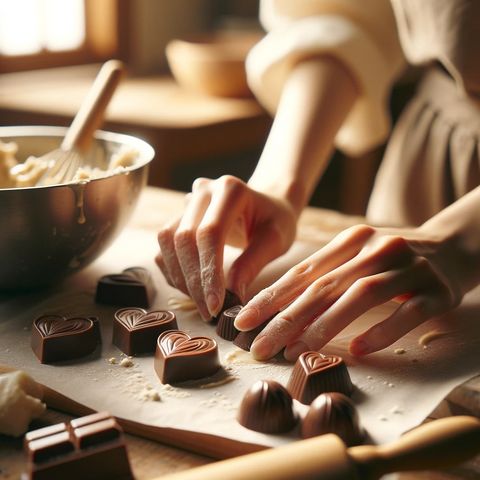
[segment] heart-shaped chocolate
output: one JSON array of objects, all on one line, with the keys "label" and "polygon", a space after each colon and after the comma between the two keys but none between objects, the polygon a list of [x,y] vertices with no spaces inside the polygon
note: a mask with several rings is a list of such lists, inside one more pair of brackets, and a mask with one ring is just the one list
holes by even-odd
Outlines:
[{"label": "heart-shaped chocolate", "polygon": [[324,355],[318,352],[309,351],[300,355],[297,360],[287,385],[287,389],[293,398],[305,404],[311,404],[314,399],[319,395],[323,393],[334,392],[339,392],[349,396],[353,391],[353,386],[346,366],[342,358],[334,355]]},{"label": "heart-shaped chocolate", "polygon": [[68,318],[58,315],[44,315],[34,320],[32,329],[31,346],[33,351],[39,359],[41,363],[47,363],[77,358],[90,354],[95,350],[97,342],[95,323],[91,318],[80,317]]},{"label": "heart-shaped chocolate", "polygon": [[156,291],[149,271],[142,267],[133,267],[125,269],[122,273],[103,276],[98,282],[95,302],[100,303],[128,307],[141,307],[145,308],[149,307],[155,296]]},{"label": "heart-shaped chocolate", "polygon": [[162,383],[173,383],[204,378],[212,375],[220,369],[221,365],[219,359],[217,343],[211,338],[204,336],[199,336],[191,337],[185,332],[178,330],[172,330],[163,333],[158,337],[154,365],[155,370]]},{"label": "heart-shaped chocolate", "polygon": [[124,308],[115,313],[113,328],[113,343],[125,353],[131,355],[155,351],[157,338],[162,332],[178,328],[175,314],[173,312],[164,310],[152,310],[148,312],[141,308]]}]

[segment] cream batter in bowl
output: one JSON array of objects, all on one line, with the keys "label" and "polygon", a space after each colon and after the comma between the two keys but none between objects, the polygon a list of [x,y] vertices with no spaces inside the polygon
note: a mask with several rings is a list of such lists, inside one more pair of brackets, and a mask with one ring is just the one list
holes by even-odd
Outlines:
[{"label": "cream batter in bowl", "polygon": [[0,156],[0,291],[21,291],[55,285],[85,267],[103,253],[118,235],[132,214],[142,189],[147,183],[149,162],[154,158],[154,149],[145,142],[135,137],[102,131],[96,131],[94,144],[86,160],[87,167],[78,173],[77,177],[72,183],[43,186],[20,187],[11,185],[24,184],[8,177],[12,167],[25,162],[30,156],[39,157],[59,146],[67,129],[60,127],[27,126],[23,127],[0,127],[0,139],[3,143]]}]

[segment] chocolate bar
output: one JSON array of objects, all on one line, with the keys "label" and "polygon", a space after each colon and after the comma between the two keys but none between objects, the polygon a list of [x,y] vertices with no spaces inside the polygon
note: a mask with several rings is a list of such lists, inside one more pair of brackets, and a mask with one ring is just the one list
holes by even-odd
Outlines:
[{"label": "chocolate bar", "polygon": [[123,307],[134,307],[149,308],[156,294],[156,290],[150,272],[146,269],[142,267],[132,267],[125,269],[121,274],[113,274],[102,276],[98,282],[95,300],[98,303]]},{"label": "chocolate bar", "polygon": [[150,352],[155,352],[156,346],[156,341],[159,335],[165,331],[179,328],[178,327],[175,314],[173,312],[164,310],[152,310],[148,312],[141,308],[126,308],[118,310],[115,314],[113,325],[113,343],[121,350],[128,355]]},{"label": "chocolate bar", "polygon": [[234,323],[237,316],[240,311],[243,307],[242,305],[236,305],[224,311],[220,316],[216,329],[216,333],[222,338],[226,340],[233,341],[240,332],[235,328]]},{"label": "chocolate bar", "polygon": [[268,380],[259,380],[247,391],[241,403],[237,417],[237,421],[246,428],[259,432],[273,434],[288,432],[294,428],[298,421],[298,417],[293,410],[293,404],[291,396],[285,388],[277,382]]},{"label": "chocolate bar", "polygon": [[221,309],[218,315],[217,316],[212,318],[211,323],[215,325],[217,324],[223,312],[228,309],[237,305],[241,304],[241,301],[239,297],[233,292],[227,289],[225,293],[224,301]]},{"label": "chocolate bar", "polygon": [[364,430],[360,426],[358,412],[353,402],[346,396],[337,392],[320,394],[312,403],[303,421],[302,425],[301,434],[304,439],[330,433],[335,434],[341,438],[347,446],[353,446],[358,445],[363,441],[365,434]]},{"label": "chocolate bar", "polygon": [[221,367],[218,351],[217,343],[211,338],[204,336],[191,337],[185,332],[178,330],[173,330],[162,333],[158,338],[154,363],[154,368],[160,380],[163,384],[167,384],[200,379],[211,376],[217,372]]},{"label": "chocolate bar", "polygon": [[287,389],[293,398],[304,404],[311,404],[314,399],[322,393],[339,392],[350,396],[354,389],[346,366],[342,358],[334,355],[324,355],[317,352],[309,351],[301,354],[298,358],[296,362],[287,385]]},{"label": "chocolate bar", "polygon": [[73,359],[85,356],[93,352],[96,348],[100,333],[96,317],[87,318],[83,317],[66,318],[59,315],[50,315],[46,314],[34,320],[33,325],[31,339],[31,348],[41,363],[50,363],[60,361]]},{"label": "chocolate bar", "polygon": [[73,420],[69,423],[62,423],[30,432],[25,435],[24,448],[28,459],[27,478],[31,480],[73,479],[106,480],[133,480],[126,445],[121,428],[114,417],[107,412],[101,412]]}]

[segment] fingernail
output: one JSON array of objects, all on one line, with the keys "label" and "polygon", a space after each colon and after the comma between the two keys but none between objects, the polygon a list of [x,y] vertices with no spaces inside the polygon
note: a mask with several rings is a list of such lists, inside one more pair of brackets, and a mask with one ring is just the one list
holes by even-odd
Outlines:
[{"label": "fingernail", "polygon": [[248,307],[241,310],[240,314],[236,318],[234,324],[235,328],[241,331],[247,331],[257,326],[255,322],[258,318],[258,312],[256,308]]},{"label": "fingernail", "polygon": [[271,340],[268,336],[262,336],[255,340],[251,347],[250,352],[255,359],[260,360],[265,360],[273,357],[275,344]]},{"label": "fingernail", "polygon": [[204,301],[200,301],[197,303],[197,307],[202,318],[205,322],[207,322],[211,321],[212,317],[208,311],[206,303]]},{"label": "fingernail", "polygon": [[206,299],[206,304],[208,308],[208,310],[211,316],[214,317],[217,315],[220,308],[220,303],[219,299],[217,295],[213,293],[208,293]]},{"label": "fingernail", "polygon": [[292,344],[287,346],[284,353],[284,356],[288,361],[295,362],[300,355],[305,352],[311,350],[307,344],[305,342],[301,341],[297,341]]},{"label": "fingernail", "polygon": [[352,341],[349,346],[349,353],[354,356],[359,356],[364,355],[370,351],[370,347],[369,343],[364,340],[359,340],[357,341]]}]

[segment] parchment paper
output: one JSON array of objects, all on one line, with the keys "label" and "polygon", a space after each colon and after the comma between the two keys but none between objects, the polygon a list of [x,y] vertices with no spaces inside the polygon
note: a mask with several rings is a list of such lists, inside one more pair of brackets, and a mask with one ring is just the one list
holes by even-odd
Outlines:
[{"label": "parchment paper", "polygon": [[[95,304],[94,297],[97,280],[104,274],[117,273],[131,266],[145,266],[153,274],[158,291],[153,307],[167,309],[170,294],[180,298],[180,294],[166,284],[153,259],[158,250],[156,236],[145,230],[128,228],[100,259],[56,289],[24,295],[0,297],[0,363],[23,369],[43,384],[95,410],[107,410],[119,417],[150,425],[208,433],[253,444],[276,446],[299,439],[298,429],[287,435],[265,435],[246,430],[235,421],[237,408],[247,389],[258,379],[272,379],[286,385],[293,366],[280,356],[265,364],[253,362],[248,354],[238,353],[231,343],[218,338],[213,327],[203,322],[196,311],[176,311],[179,327],[192,335],[209,335],[217,340],[224,369],[210,379],[173,386],[165,386],[160,383],[153,369],[153,354],[133,357],[133,367],[125,368],[118,363],[125,357],[111,342],[113,315],[117,308]],[[384,351],[359,359],[351,358],[347,351],[348,342],[356,332],[387,316],[393,305],[387,304],[363,316],[322,351],[326,354],[338,354],[344,358],[356,389],[352,397],[358,408],[361,421],[369,435],[369,442],[381,444],[394,440],[402,433],[421,423],[452,389],[480,372],[480,291],[471,293],[454,314],[440,320],[429,321]],[[43,366],[30,349],[31,324],[34,318],[43,313],[58,313],[68,317],[73,315],[96,316],[100,318],[103,343],[94,353],[82,359]],[[252,288],[251,293],[258,290],[319,247],[308,244],[296,243],[290,252],[266,268]],[[418,343],[420,336],[433,331],[445,333],[424,346]],[[308,408],[295,401],[295,407],[303,416]],[[232,249],[227,252],[227,258],[233,258],[237,253]],[[157,392],[161,400],[154,400],[151,392]],[[215,382],[221,383],[227,378],[232,381],[212,387]],[[404,354],[395,353],[395,349],[404,349]],[[110,358],[116,358],[116,364],[109,363]]]}]

